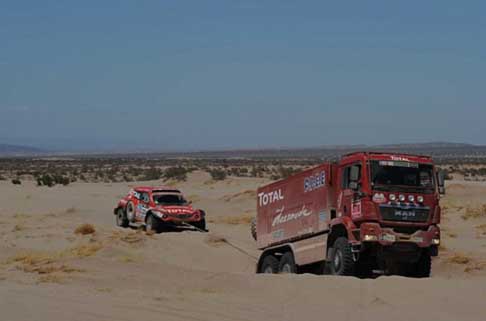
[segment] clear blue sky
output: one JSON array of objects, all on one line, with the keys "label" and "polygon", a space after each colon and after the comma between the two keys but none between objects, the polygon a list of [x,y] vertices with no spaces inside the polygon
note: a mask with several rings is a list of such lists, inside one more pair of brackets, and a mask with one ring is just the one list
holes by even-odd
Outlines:
[{"label": "clear blue sky", "polygon": [[108,148],[201,149],[396,143],[434,141],[448,141],[486,144],[486,2],[472,0],[410,1],[269,1],[265,0],[243,1],[164,0],[154,1],[99,1],[1,0],[0,5],[0,142],[23,144],[59,149],[71,148],[92,149]]}]

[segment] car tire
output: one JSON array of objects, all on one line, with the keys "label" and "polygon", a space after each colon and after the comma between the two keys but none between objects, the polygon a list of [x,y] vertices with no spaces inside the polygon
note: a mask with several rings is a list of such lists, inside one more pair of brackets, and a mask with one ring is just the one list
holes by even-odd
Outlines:
[{"label": "car tire", "polygon": [[351,246],[348,241],[346,237],[341,237],[336,239],[333,246],[331,255],[330,260],[331,273],[334,275],[347,276],[353,276],[355,271],[355,265],[351,248]]},{"label": "car tire", "polygon": [[116,225],[120,227],[126,228],[129,226],[129,222],[126,216],[126,214],[123,208],[118,208],[115,217],[116,215]]},{"label": "car tire", "polygon": [[126,206],[125,212],[126,210],[126,216],[129,222],[135,222],[136,214],[136,210],[135,206],[133,202],[129,201]]},{"label": "car tire", "polygon": [[279,267],[278,269],[280,274],[293,274],[297,273],[297,268],[296,266],[294,257],[292,252],[286,252],[281,258],[279,263]]},{"label": "car tire", "polygon": [[206,222],[205,218],[202,218],[201,220],[197,222],[193,222],[191,225],[198,229],[203,231],[207,231],[206,228]]},{"label": "car tire", "polygon": [[161,225],[160,219],[151,214],[148,214],[146,221],[146,231],[150,233],[159,233],[161,230]]},{"label": "car tire", "polygon": [[263,260],[260,269],[259,273],[262,274],[277,274],[279,270],[279,260],[273,255],[267,255]]}]

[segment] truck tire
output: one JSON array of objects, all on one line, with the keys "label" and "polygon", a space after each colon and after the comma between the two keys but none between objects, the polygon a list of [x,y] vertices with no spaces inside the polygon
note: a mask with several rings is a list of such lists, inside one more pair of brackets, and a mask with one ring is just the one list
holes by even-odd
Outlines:
[{"label": "truck tire", "polygon": [[135,222],[135,218],[136,210],[134,203],[130,201],[130,202],[127,203],[126,208],[126,216],[130,223],[131,222]]},{"label": "truck tire", "polygon": [[254,240],[256,241],[257,239],[257,235],[256,222],[256,218],[252,218],[251,221],[251,234]]},{"label": "truck tire", "polygon": [[330,266],[332,275],[349,276],[353,276],[355,271],[355,264],[353,259],[353,255],[351,250],[351,246],[348,241],[345,237],[339,237],[334,243],[330,260]]},{"label": "truck tire", "polygon": [[279,261],[275,256],[271,255],[267,255],[263,260],[262,264],[261,265],[259,273],[264,274],[277,274],[279,271]]},{"label": "truck tire", "polygon": [[413,265],[411,271],[410,276],[416,278],[429,278],[431,275],[431,256],[429,252],[424,251],[421,255],[418,261],[414,264]]},{"label": "truck tire", "polygon": [[153,215],[149,213],[146,222],[146,231],[148,232],[157,233],[161,231],[161,224],[160,220]]},{"label": "truck tire", "polygon": [[292,252],[286,252],[281,258],[279,263],[279,267],[278,269],[279,273],[286,274],[294,274],[298,271],[296,266],[294,257]]},{"label": "truck tire", "polygon": [[116,225],[120,227],[126,228],[129,226],[129,222],[126,216],[126,214],[123,208],[118,208],[116,214]]}]

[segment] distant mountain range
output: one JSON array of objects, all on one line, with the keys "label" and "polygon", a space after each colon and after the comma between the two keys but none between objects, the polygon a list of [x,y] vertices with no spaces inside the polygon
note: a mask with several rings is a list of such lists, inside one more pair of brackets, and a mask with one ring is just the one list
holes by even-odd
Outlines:
[{"label": "distant mountain range", "polygon": [[112,156],[121,155],[127,155],[147,157],[165,157],[170,158],[174,157],[209,158],[241,157],[246,158],[257,158],[261,157],[266,158],[330,158],[356,151],[368,151],[401,152],[415,154],[419,154],[443,157],[451,157],[468,155],[473,156],[486,157],[486,146],[482,146],[460,143],[438,142],[431,142],[429,143],[401,144],[373,145],[332,145],[316,147],[293,148],[289,147],[272,148],[250,149],[212,150],[190,151],[184,152],[126,151],[110,152],[96,151],[88,152],[74,151],[64,152],[62,151],[54,152],[35,147],[5,144],[0,144],[0,157],[27,156],[65,156],[69,155],[74,156],[78,154],[89,155],[108,155]]},{"label": "distant mountain range", "polygon": [[28,156],[41,154],[45,154],[48,152],[46,151],[38,148],[27,146],[16,145],[4,144],[0,144],[0,156]]}]

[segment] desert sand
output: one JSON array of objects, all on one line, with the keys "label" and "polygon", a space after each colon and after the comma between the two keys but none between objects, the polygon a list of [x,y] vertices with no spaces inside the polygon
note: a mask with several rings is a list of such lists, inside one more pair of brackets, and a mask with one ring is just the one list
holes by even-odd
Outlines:
[{"label": "desert sand", "polygon": [[[34,182],[25,182],[20,186],[0,181],[0,321],[31,321],[176,320],[253,320],[377,320],[425,320],[486,321],[486,216],[476,212],[486,201],[486,183],[455,181],[449,182],[448,193],[443,200],[443,244],[440,257],[433,261],[433,276],[429,279],[410,279],[399,277],[381,277],[374,280],[314,275],[256,275],[254,271],[258,251],[250,235],[248,221],[255,213],[255,189],[268,181],[254,178],[232,178],[214,183],[206,173],[196,171],[184,182],[176,185],[199,207],[207,211],[209,234],[185,229],[151,236],[140,230],[116,228],[113,212],[116,201],[134,185],[159,185],[163,182],[112,183],[75,183],[68,186],[37,187]],[[96,228],[93,234],[76,234],[75,230],[85,223]]]}]

